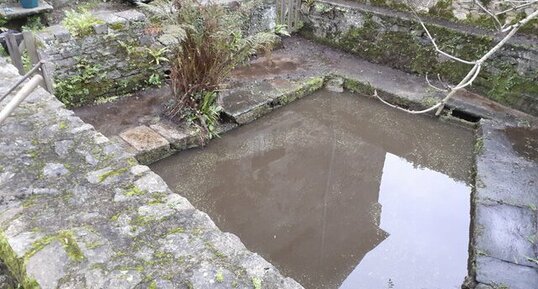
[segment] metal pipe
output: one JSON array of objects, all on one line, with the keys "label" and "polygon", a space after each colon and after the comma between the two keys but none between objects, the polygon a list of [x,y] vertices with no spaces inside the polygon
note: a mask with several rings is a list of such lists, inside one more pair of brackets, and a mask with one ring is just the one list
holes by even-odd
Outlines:
[{"label": "metal pipe", "polygon": [[4,99],[14,90],[25,80],[29,77],[41,67],[44,63],[44,61],[40,61],[29,71],[12,86],[0,99],[1,102]]},{"label": "metal pipe", "polygon": [[24,85],[4,108],[0,112],[0,124],[9,116],[26,97],[33,92],[33,90],[43,82],[43,77],[40,75],[36,75],[31,78],[29,82]]}]

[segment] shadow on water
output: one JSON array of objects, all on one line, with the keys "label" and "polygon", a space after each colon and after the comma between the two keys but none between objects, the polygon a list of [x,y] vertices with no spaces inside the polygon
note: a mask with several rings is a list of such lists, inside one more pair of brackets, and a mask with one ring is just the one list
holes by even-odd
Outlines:
[{"label": "shadow on water", "polygon": [[297,280],[307,288],[414,288],[459,288],[467,274],[468,238],[470,199],[469,171],[472,163],[473,132],[426,117],[417,117],[386,108],[374,100],[345,93],[339,94],[321,91],[278,110],[252,124],[239,128],[212,142],[206,148],[186,151],[154,164],[151,168],[161,175],[176,192],[185,196],[197,207],[207,212],[222,230],[236,233],[249,249],[259,253],[274,264],[285,274]]}]

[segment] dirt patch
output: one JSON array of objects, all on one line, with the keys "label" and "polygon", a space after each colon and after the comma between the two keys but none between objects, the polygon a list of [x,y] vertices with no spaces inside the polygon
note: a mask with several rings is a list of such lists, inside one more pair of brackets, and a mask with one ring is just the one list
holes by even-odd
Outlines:
[{"label": "dirt patch", "polygon": [[74,109],[75,113],[84,121],[93,125],[99,131],[108,137],[116,135],[129,128],[141,125],[147,125],[155,123],[159,120],[164,106],[172,97],[171,89],[167,86],[144,90],[114,102],[83,107]]},{"label": "dirt patch", "polygon": [[284,73],[293,72],[299,68],[299,64],[296,59],[288,58],[289,57],[276,56],[269,59],[262,57],[251,62],[250,65],[239,68],[234,71],[233,75],[234,77],[247,79],[256,78],[260,76],[275,75],[279,75]]},{"label": "dirt patch", "polygon": [[515,151],[522,156],[532,161],[538,161],[538,128],[510,127],[505,129],[506,134],[511,143],[514,150]]}]

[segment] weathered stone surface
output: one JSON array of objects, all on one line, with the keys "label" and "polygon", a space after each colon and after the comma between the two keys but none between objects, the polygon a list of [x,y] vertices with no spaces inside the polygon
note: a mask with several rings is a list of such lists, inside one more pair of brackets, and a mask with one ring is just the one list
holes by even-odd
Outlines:
[{"label": "weathered stone surface", "polygon": [[[502,285],[508,288],[526,289],[535,288],[538,283],[538,264],[534,261],[538,255],[538,248],[536,240],[538,233],[538,215],[536,209],[536,183],[538,171],[536,161],[517,151],[519,141],[523,141],[525,149],[538,151],[532,146],[538,143],[538,139],[509,140],[508,132],[514,129],[518,129],[504,123],[488,120],[481,120],[481,131],[475,148],[477,153],[476,182],[476,191],[474,200],[475,216],[472,220],[472,244],[473,248],[471,258],[475,264],[471,268],[471,276],[476,276],[476,281],[480,283],[483,288],[497,288]],[[529,134],[525,137],[534,138],[533,134]]]},{"label": "weathered stone surface", "polygon": [[[216,285],[213,273],[223,271],[227,284],[235,284],[240,288],[252,288],[252,278],[260,279],[264,288],[302,288],[298,283],[279,274],[274,267],[246,249],[236,237],[230,242],[230,235],[221,232],[206,214],[197,210],[183,197],[173,193],[159,176],[136,162],[132,155],[100,134],[67,111],[54,97],[39,88],[0,126],[0,241],[0,260],[8,261],[11,269],[20,266],[26,271],[13,270],[19,282],[38,284],[43,288],[156,288],[182,288],[197,285],[201,288],[212,288]],[[0,90],[20,77],[13,67],[0,58]]]},{"label": "weathered stone surface", "polygon": [[186,148],[188,135],[169,124],[161,123],[151,125],[149,127],[169,141],[173,149],[178,150],[182,150]]},{"label": "weathered stone surface", "polygon": [[245,124],[254,120],[267,113],[275,108],[288,103],[309,94],[323,86],[324,81],[324,77],[309,77],[292,81],[279,79],[264,81],[257,81],[245,87],[230,90],[222,96],[223,110],[225,114],[239,124]]},{"label": "weathered stone surface", "polygon": [[123,140],[136,149],[137,158],[140,162],[145,164],[153,162],[170,154],[170,143],[163,137],[153,130],[146,126],[140,126],[126,130],[119,135]]},{"label": "weathered stone surface", "polygon": [[[483,132],[481,138],[481,148],[477,158],[477,189],[476,197],[481,202],[500,202],[522,207],[533,208],[538,208],[538,195],[535,188],[538,184],[538,171],[536,162],[531,160],[513,150],[513,142],[506,135],[506,126],[492,122],[482,122],[481,127]],[[529,137],[532,137],[529,131]]]},{"label": "weathered stone surface", "polygon": [[146,16],[142,13],[139,11],[135,9],[129,9],[131,10],[119,11],[121,12],[116,12],[115,15],[121,18],[123,18],[130,22],[135,21],[144,21],[146,20]]},{"label": "weathered stone surface", "polygon": [[[357,2],[361,1],[314,0],[311,5],[304,5],[304,28],[299,32],[308,37],[358,55],[366,60],[400,69],[408,72],[435,75],[439,73],[447,81],[457,83],[465,74],[467,67],[448,62],[435,53],[421,26],[417,22],[414,13],[393,10],[386,7],[379,7]],[[488,61],[490,66],[481,70],[482,77],[473,83],[473,89],[499,102],[534,115],[538,115],[538,99],[536,93],[535,72],[538,67],[538,51],[533,38],[515,36]],[[495,37],[491,32],[459,24],[425,18],[424,21],[438,42],[453,45],[456,54],[466,53],[469,57],[479,59],[484,50],[472,51],[478,47],[491,47],[489,37]],[[501,88],[497,84],[505,77],[512,77],[510,89]],[[505,67],[507,62],[513,64],[509,70]],[[492,87],[500,89],[502,93],[494,92]],[[506,76],[496,78],[502,71]]]},{"label": "weathered stone surface", "polygon": [[535,289],[538,282],[538,269],[517,265],[499,260],[494,258],[481,256],[477,258],[476,265],[481,269],[477,271],[476,280],[480,283],[488,285],[494,288],[499,288],[499,286],[504,286],[504,288],[517,289]]},{"label": "weathered stone surface", "polygon": [[35,278],[42,289],[53,289],[58,287],[58,282],[66,273],[68,261],[68,257],[63,247],[59,241],[54,241],[28,259],[28,262],[26,266],[27,273]]},{"label": "weathered stone surface", "polygon": [[526,266],[538,268],[538,264],[528,261],[529,257],[534,258],[537,252],[533,240],[537,234],[536,221],[536,213],[529,208],[522,208],[506,205],[494,205],[490,206],[479,204],[476,209],[475,223],[478,228],[476,232],[476,249],[482,254],[502,260]]}]

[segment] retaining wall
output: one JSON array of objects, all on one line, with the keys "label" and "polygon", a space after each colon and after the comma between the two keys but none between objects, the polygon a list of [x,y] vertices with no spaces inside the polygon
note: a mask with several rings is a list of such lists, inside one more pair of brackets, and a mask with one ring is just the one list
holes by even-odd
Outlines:
[{"label": "retaining wall", "polygon": [[[434,75],[440,74],[447,82],[458,83],[470,69],[469,65],[454,62],[438,55],[415,17],[409,13],[352,2],[315,0],[311,5],[303,5],[304,26],[301,33],[305,36],[358,55],[367,60],[413,73]],[[537,39],[517,36],[489,60],[484,66],[481,73],[474,83],[473,89],[490,98],[531,114],[538,115],[538,50]],[[426,23],[441,48],[462,58],[469,60],[477,60],[496,43],[491,34],[479,29],[426,18]]]},{"label": "retaining wall", "polygon": [[[173,29],[152,23],[148,17],[137,8],[120,12],[106,11],[97,11],[92,13],[102,22],[95,25],[86,33],[79,35],[70,32],[65,26],[60,24],[48,27],[37,34],[41,43],[40,52],[42,57],[50,61],[54,74],[57,97],[68,106],[78,106],[87,104],[136,91],[144,87],[161,84],[165,77],[165,73],[169,68],[169,63],[161,58],[171,58],[171,50],[177,42]],[[248,15],[245,19],[245,33],[253,33],[274,28],[276,13],[274,7],[265,1],[242,1]]]}]

